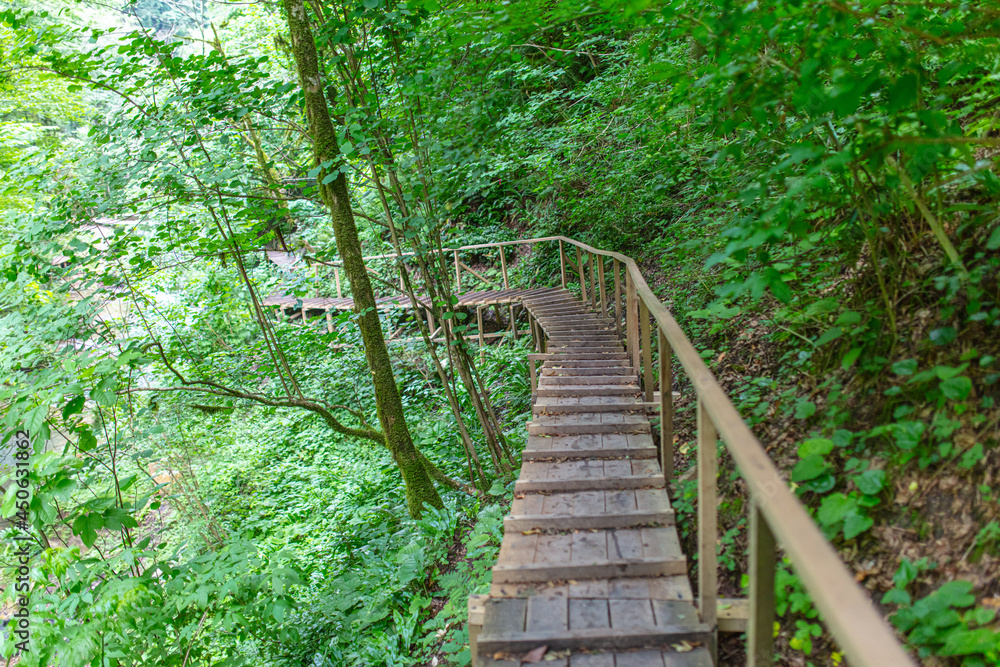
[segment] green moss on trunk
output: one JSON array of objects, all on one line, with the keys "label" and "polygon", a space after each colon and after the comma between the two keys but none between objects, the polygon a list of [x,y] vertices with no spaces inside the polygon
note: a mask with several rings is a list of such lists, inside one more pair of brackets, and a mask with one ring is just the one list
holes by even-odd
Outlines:
[{"label": "green moss on trunk", "polygon": [[[373,380],[378,416],[389,449],[402,474],[409,511],[412,516],[419,516],[424,506],[442,507],[443,503],[424,466],[410,436],[379,319],[374,295],[362,257],[360,241],[351,208],[346,175],[337,168],[344,164],[326,98],[334,93],[324,89],[316,47],[303,0],[284,0],[293,51],[303,92],[308,125],[313,141],[315,166],[330,165],[321,168],[317,178],[322,199],[330,210],[337,246],[351,287],[369,369]],[[336,171],[337,175],[329,183],[327,177]]]}]

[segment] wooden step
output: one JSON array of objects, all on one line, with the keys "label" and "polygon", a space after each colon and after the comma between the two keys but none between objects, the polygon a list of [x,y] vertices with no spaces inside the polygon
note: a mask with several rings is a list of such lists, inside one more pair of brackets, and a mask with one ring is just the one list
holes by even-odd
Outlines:
[{"label": "wooden step", "polygon": [[543,363],[542,368],[561,368],[565,369],[580,368],[621,367],[627,368],[634,372],[626,359],[627,355],[623,351],[621,359],[617,357],[590,359],[581,359],[573,358],[563,355],[552,358],[547,358]]},{"label": "wooden step", "polygon": [[528,597],[539,594],[560,595],[569,599],[580,598],[681,600],[692,601],[694,597],[690,582],[686,574],[649,577],[603,578],[593,579],[578,579],[562,582],[547,582],[540,585],[528,582],[494,583],[490,589],[490,595],[496,597]]},{"label": "wooden step", "polygon": [[637,395],[641,392],[637,385],[622,385],[566,385],[546,387],[539,386],[536,390],[536,396],[626,396]]},{"label": "wooden step", "polygon": [[521,454],[524,461],[546,458],[584,458],[605,457],[655,458],[658,451],[649,432],[629,434],[620,433],[569,435],[529,435],[527,446]]},{"label": "wooden step", "polygon": [[599,375],[579,374],[565,375],[555,374],[543,375],[539,383],[541,387],[549,387],[561,385],[589,385],[594,384],[598,385],[635,384],[636,380],[635,375],[607,374]]},{"label": "wooden step", "polygon": [[609,327],[615,323],[612,319],[589,314],[581,314],[577,315],[543,316],[536,318],[541,324],[546,333],[554,333],[560,331],[575,331],[587,328],[592,328]]},{"label": "wooden step", "polygon": [[615,362],[610,365],[620,365],[628,360],[628,356],[626,352],[620,351],[586,351],[570,353],[560,349],[559,351],[550,353],[546,361],[548,363],[562,365],[570,365],[578,363],[597,362]]},{"label": "wooden step", "polygon": [[531,460],[523,462],[519,479],[515,483],[515,493],[618,489],[663,488],[665,484],[661,469],[655,458],[601,460],[587,459],[573,459],[562,461],[539,461]]},{"label": "wooden step", "polygon": [[559,343],[580,341],[595,342],[605,342],[617,344],[621,344],[621,340],[612,333],[604,334],[597,333],[588,335],[572,334],[573,335],[557,334],[549,335],[548,340]]},{"label": "wooden step", "polygon": [[[564,414],[574,414],[582,412],[638,412],[644,414],[656,414],[659,410],[659,404],[643,402],[625,397],[607,397],[611,398],[622,398],[622,402],[592,405],[568,404],[564,405],[546,404],[538,404],[542,400],[560,400],[560,397],[542,397],[537,399],[532,411],[533,416]],[[562,397],[566,398],[579,398],[577,397]],[[591,397],[578,397],[582,399]]]},{"label": "wooden step", "polygon": [[[707,649],[699,647],[687,652],[679,652],[669,647],[635,651],[619,652],[614,651],[596,652],[585,650],[578,652],[571,652],[570,656],[556,658],[552,660],[547,659],[543,662],[544,667],[714,667],[711,655]],[[509,655],[502,652],[496,652],[494,657],[484,655],[474,667],[523,667],[519,655]]]},{"label": "wooden step", "polygon": [[579,413],[570,415],[540,416],[528,423],[528,429],[529,435],[549,435],[558,436],[597,433],[650,433],[650,423],[644,414],[628,414],[609,412],[601,413]]},{"label": "wooden step", "polygon": [[619,351],[624,349],[619,341],[615,340],[587,340],[579,339],[557,340],[550,337],[547,343],[547,347],[552,348],[575,347],[584,347],[588,348],[592,347],[603,348],[617,348]]},{"label": "wooden step", "polygon": [[611,354],[625,354],[624,350],[619,345],[613,346],[591,346],[584,343],[560,344],[555,344],[550,342],[546,344],[546,349],[548,354],[571,354],[582,353]]},{"label": "wooden step", "polygon": [[524,653],[545,643],[551,650],[580,649],[604,649],[619,650],[677,643],[682,640],[702,643],[708,641],[711,628],[701,623],[696,609],[690,602],[653,600],[568,599],[555,596],[538,595],[528,598],[490,599],[486,602],[484,627],[490,627],[490,633],[482,632],[478,638],[479,650],[486,655],[501,652]]},{"label": "wooden step", "polygon": [[541,376],[545,377],[556,376],[615,376],[619,375],[626,376],[635,376],[636,374],[630,366],[619,365],[615,366],[604,365],[598,366],[573,366],[551,365],[547,363],[541,367]]},{"label": "wooden step", "polygon": [[671,526],[655,528],[637,528],[602,530],[584,530],[553,534],[525,533],[517,532],[505,534],[497,562],[493,569],[493,581],[500,583],[564,581],[621,577],[643,577],[681,574],[686,572],[686,563],[680,548],[676,530]]},{"label": "wooden step", "polygon": [[605,529],[639,527],[652,524],[673,525],[675,518],[665,491],[658,489],[631,489],[625,490],[584,491],[546,494],[524,494],[515,498],[511,506],[510,514],[503,520],[505,533],[509,531],[525,531],[533,529]]}]

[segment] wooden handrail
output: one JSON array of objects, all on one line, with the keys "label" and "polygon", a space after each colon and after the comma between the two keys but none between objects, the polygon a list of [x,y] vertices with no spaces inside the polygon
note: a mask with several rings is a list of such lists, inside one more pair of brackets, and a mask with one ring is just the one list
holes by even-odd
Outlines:
[{"label": "wooden handrail", "polygon": [[[589,300],[582,254],[588,253],[591,278],[590,294],[595,310],[599,292],[602,313],[606,312],[603,258],[613,258],[614,317],[619,335],[624,331],[627,351],[637,377],[644,382],[647,402],[652,394],[653,344],[649,328],[649,317],[655,322],[657,357],[661,382],[661,449],[668,480],[672,471],[672,391],[662,383],[671,381],[669,356],[674,353],[697,394],[699,462],[699,605],[706,622],[715,625],[716,592],[716,442],[720,438],[750,490],[750,610],[748,664],[756,666],[772,664],[775,548],[781,545],[830,631],[851,664],[860,667],[899,667],[915,664],[804,507],[791,491],[758,439],[752,433],[666,306],[654,295],[634,260],[618,252],[601,250],[564,236],[547,237],[446,248],[442,250],[453,254],[456,267],[456,286],[460,286],[460,253],[464,251],[549,242],[558,243],[561,284],[567,286],[567,246],[573,246],[577,256],[576,265],[584,304]],[[544,336],[538,335],[540,327],[528,316],[537,351],[544,352]],[[625,295],[621,293],[620,267],[625,266]],[[397,258],[394,254],[366,256],[365,260]],[[602,264],[596,275],[593,261]],[[595,291],[595,277],[602,282]]]},{"label": "wooden handrail", "polygon": [[[856,582],[833,547],[825,538],[803,505],[791,492],[763,447],[747,426],[670,312],[653,293],[634,260],[619,253],[601,250],[566,237],[557,237],[564,243],[593,254],[613,258],[624,264],[633,289],[657,324],[657,329],[677,357],[697,393],[698,404],[730,454],[740,474],[747,482],[750,489],[752,508],[758,511],[769,532],[785,551],[827,626],[852,665],[876,667],[915,665],[889,626],[877,611],[866,593]],[[773,622],[773,595],[757,596],[770,599],[770,610],[757,609],[756,600],[751,599],[751,615],[758,611],[748,632],[759,640]],[[758,651],[748,655],[748,663],[755,665],[771,664],[771,657]],[[711,541],[712,557],[699,561],[714,560],[715,537]],[[765,539],[752,546],[766,546]],[[711,610],[716,606],[713,595]],[[661,389],[661,396],[670,392]],[[634,317],[630,306],[628,315]]]}]

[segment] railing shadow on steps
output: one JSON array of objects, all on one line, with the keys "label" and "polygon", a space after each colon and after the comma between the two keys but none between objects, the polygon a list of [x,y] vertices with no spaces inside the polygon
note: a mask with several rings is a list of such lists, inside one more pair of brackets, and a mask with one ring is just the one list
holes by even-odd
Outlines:
[{"label": "railing shadow on steps", "polygon": [[[611,317],[641,383],[646,403],[658,398],[661,421],[661,452],[664,475],[669,483],[673,476],[673,360],[674,355],[697,394],[697,451],[698,563],[697,604],[704,623],[717,627],[717,443],[720,438],[749,490],[749,617],[747,627],[747,664],[756,667],[773,664],[776,552],[780,544],[829,630],[851,664],[860,667],[901,667],[915,664],[804,507],[791,491],[758,439],[752,433],[667,307],[655,296],[633,259],[616,252],[601,250],[567,237],[554,236],[443,249],[453,255],[455,291],[461,290],[463,271],[489,285],[491,281],[461,261],[461,253],[498,248],[503,289],[511,288],[505,247],[558,243],[561,287],[570,288],[570,270],[578,280],[581,299],[604,317]],[[542,329],[528,319],[539,352],[545,352]],[[661,391],[654,393],[654,363],[657,368]],[[391,254],[365,257],[365,261],[400,257]]]}]

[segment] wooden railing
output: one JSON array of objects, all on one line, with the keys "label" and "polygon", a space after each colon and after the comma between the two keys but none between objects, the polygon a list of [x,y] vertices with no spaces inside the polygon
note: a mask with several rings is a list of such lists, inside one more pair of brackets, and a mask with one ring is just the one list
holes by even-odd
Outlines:
[{"label": "wooden railing", "polygon": [[[915,664],[810,516],[800,501],[794,496],[758,439],[754,436],[670,312],[653,293],[634,260],[619,253],[601,250],[566,237],[555,236],[498,243],[479,244],[444,250],[453,255],[456,288],[463,289],[463,272],[489,284],[489,280],[461,261],[461,253],[492,248],[500,249],[502,288],[510,286],[505,246],[558,243],[561,285],[570,288],[570,270],[577,280],[582,300],[598,312],[613,319],[637,375],[647,402],[654,398],[654,366],[659,378],[660,445],[664,474],[669,483],[673,475],[673,360],[674,356],[697,394],[698,606],[705,623],[717,626],[717,444],[720,438],[749,490],[749,606],[747,664],[759,667],[773,663],[776,549],[780,545],[850,664],[860,667],[898,667]],[[391,258],[397,255],[377,255],[365,260]]]}]

